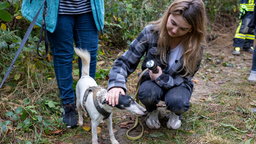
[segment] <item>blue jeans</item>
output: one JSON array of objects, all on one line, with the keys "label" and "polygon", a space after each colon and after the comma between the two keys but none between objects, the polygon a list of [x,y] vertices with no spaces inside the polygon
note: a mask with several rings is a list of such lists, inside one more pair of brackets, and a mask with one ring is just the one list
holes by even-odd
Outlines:
[{"label": "blue jeans", "polygon": [[[92,13],[84,13],[86,14],[74,15],[58,15],[58,19],[56,29],[53,33],[48,32],[48,36],[51,47],[51,49],[53,56],[55,73],[60,94],[60,98],[62,99],[62,105],[71,104],[75,103],[74,91],[72,87],[73,83],[72,70],[72,65],[74,50],[73,42],[75,43],[76,47],[86,49],[90,52],[91,56],[90,69],[90,76],[94,78],[96,71],[97,56],[98,44],[98,33],[93,17]],[[79,71],[81,75],[81,60],[79,57]]]},{"label": "blue jeans", "polygon": [[[254,48],[252,59],[252,65],[251,72],[256,73],[256,54],[255,50],[256,46]],[[256,24],[255,26],[255,32],[256,34]],[[256,35],[255,34],[255,39],[256,39]]]},{"label": "blue jeans", "polygon": [[164,100],[166,104],[166,108],[172,112],[173,112],[178,115],[180,115],[185,112],[190,108],[190,103],[189,101],[191,97],[191,93],[186,87],[182,86],[178,86],[174,87],[169,90],[165,92],[154,82],[150,80],[147,80],[142,83],[139,88],[138,97],[142,104],[144,104],[148,112],[151,112],[157,108],[156,104],[161,100]]},{"label": "blue jeans", "polygon": [[[256,73],[256,51],[255,53],[256,49],[255,51],[256,45],[254,48],[252,59],[252,65],[251,72]],[[255,28],[255,30],[256,30],[256,29]]]}]

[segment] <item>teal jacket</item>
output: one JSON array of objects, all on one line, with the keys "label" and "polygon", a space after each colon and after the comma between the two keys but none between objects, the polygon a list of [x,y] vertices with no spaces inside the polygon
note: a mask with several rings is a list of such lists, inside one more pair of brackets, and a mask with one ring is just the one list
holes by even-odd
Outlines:
[{"label": "teal jacket", "polygon": [[[59,1],[60,0],[47,0],[47,6],[48,10],[47,11],[46,21],[46,25],[47,29],[49,32],[53,33],[56,27],[58,15]],[[95,23],[98,30],[99,31],[103,31],[104,23],[104,16],[105,12],[104,11],[104,0],[90,0],[91,6],[92,11]],[[30,3],[30,0],[23,0],[21,11],[22,15],[30,21],[32,21],[34,17],[40,8],[44,0],[32,0],[32,3]],[[43,7],[35,24],[41,27],[42,17],[42,15]]]}]

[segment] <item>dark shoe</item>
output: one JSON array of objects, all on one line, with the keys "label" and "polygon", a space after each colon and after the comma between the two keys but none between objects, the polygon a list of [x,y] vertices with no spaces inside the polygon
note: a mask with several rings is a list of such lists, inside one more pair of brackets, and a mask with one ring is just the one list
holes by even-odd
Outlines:
[{"label": "dark shoe", "polygon": [[243,48],[240,50],[246,51],[250,53],[253,53],[254,49],[253,47],[249,48]]},{"label": "dark shoe", "polygon": [[240,55],[240,47],[235,47],[233,51],[233,55]]},{"label": "dark shoe", "polygon": [[75,107],[75,105],[74,104],[71,104],[67,105],[63,106],[63,108],[64,110],[62,115],[63,119],[63,123],[66,123],[67,124],[67,128],[72,128],[77,126],[77,118],[75,112],[76,112]]}]

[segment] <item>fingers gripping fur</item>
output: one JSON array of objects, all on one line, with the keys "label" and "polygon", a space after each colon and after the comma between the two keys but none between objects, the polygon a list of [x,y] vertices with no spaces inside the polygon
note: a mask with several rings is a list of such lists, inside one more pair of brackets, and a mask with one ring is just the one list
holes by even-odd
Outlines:
[{"label": "fingers gripping fur", "polygon": [[90,59],[90,54],[86,49],[82,49],[74,47],[74,50],[77,55],[81,58],[82,62],[82,76],[89,75],[89,71]]}]

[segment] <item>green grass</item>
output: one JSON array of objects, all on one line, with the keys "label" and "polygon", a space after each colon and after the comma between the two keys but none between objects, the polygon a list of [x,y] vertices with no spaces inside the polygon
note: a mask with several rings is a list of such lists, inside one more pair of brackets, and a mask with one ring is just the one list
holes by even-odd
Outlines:
[{"label": "green grass", "polygon": [[[234,144],[241,143],[254,143],[256,140],[255,136],[256,114],[250,110],[256,106],[256,99],[255,84],[247,81],[249,68],[246,67],[238,69],[231,67],[223,67],[222,62],[231,63],[234,61],[225,60],[217,65],[214,61],[219,57],[207,54],[212,58],[204,58],[201,68],[195,77],[206,83],[211,83],[223,81],[223,83],[215,85],[220,87],[213,91],[210,86],[207,87],[211,93],[206,95],[194,95],[190,110],[182,115],[182,125],[180,129],[176,130],[170,130],[166,128],[166,123],[168,119],[165,117],[160,117],[160,121],[163,126],[158,130],[151,130],[146,127],[143,137],[139,140],[133,141],[128,140],[125,135],[126,129],[121,129],[119,126],[120,123],[130,120],[130,115],[119,113],[113,115],[113,125],[117,132],[115,133],[117,140],[121,143],[161,144],[180,143],[211,143],[222,144],[230,143]],[[61,102],[58,96],[58,90],[55,78],[51,79],[44,78],[40,76],[36,79],[32,79],[31,73],[26,79],[15,87],[6,84],[2,92],[0,91],[1,96],[0,107],[0,122],[10,121],[12,123],[8,125],[8,133],[1,132],[0,136],[1,138],[0,143],[30,142],[33,143],[56,143],[60,142],[71,143],[91,143],[91,132],[85,131],[81,126],[74,129],[66,129],[58,120],[61,116],[60,108]],[[96,68],[102,75],[97,78],[97,83],[106,88],[107,86],[107,74],[112,65],[106,62]],[[127,85],[128,89],[128,94],[134,95],[136,90],[137,74],[141,71],[138,68],[128,79]],[[101,143],[110,143],[106,123],[104,122],[99,125],[101,132],[98,136]],[[21,119],[23,113],[17,113],[19,119],[14,121],[13,116],[7,116],[6,112],[15,112],[18,106],[26,109],[28,115],[25,119]],[[31,124],[24,124],[28,127],[17,128],[19,123],[24,123],[26,119],[30,120]],[[61,129],[62,131],[55,134],[47,134],[47,129],[53,132]],[[105,61],[105,57],[99,56],[98,61]],[[91,119],[85,118],[84,123],[89,123]],[[195,84],[195,88],[201,88],[199,84]],[[36,116],[42,117],[41,123]],[[140,118],[144,123],[145,118]],[[120,52],[115,52],[116,55]],[[29,83],[24,83],[25,80]],[[108,55],[109,51],[105,53]]]}]

